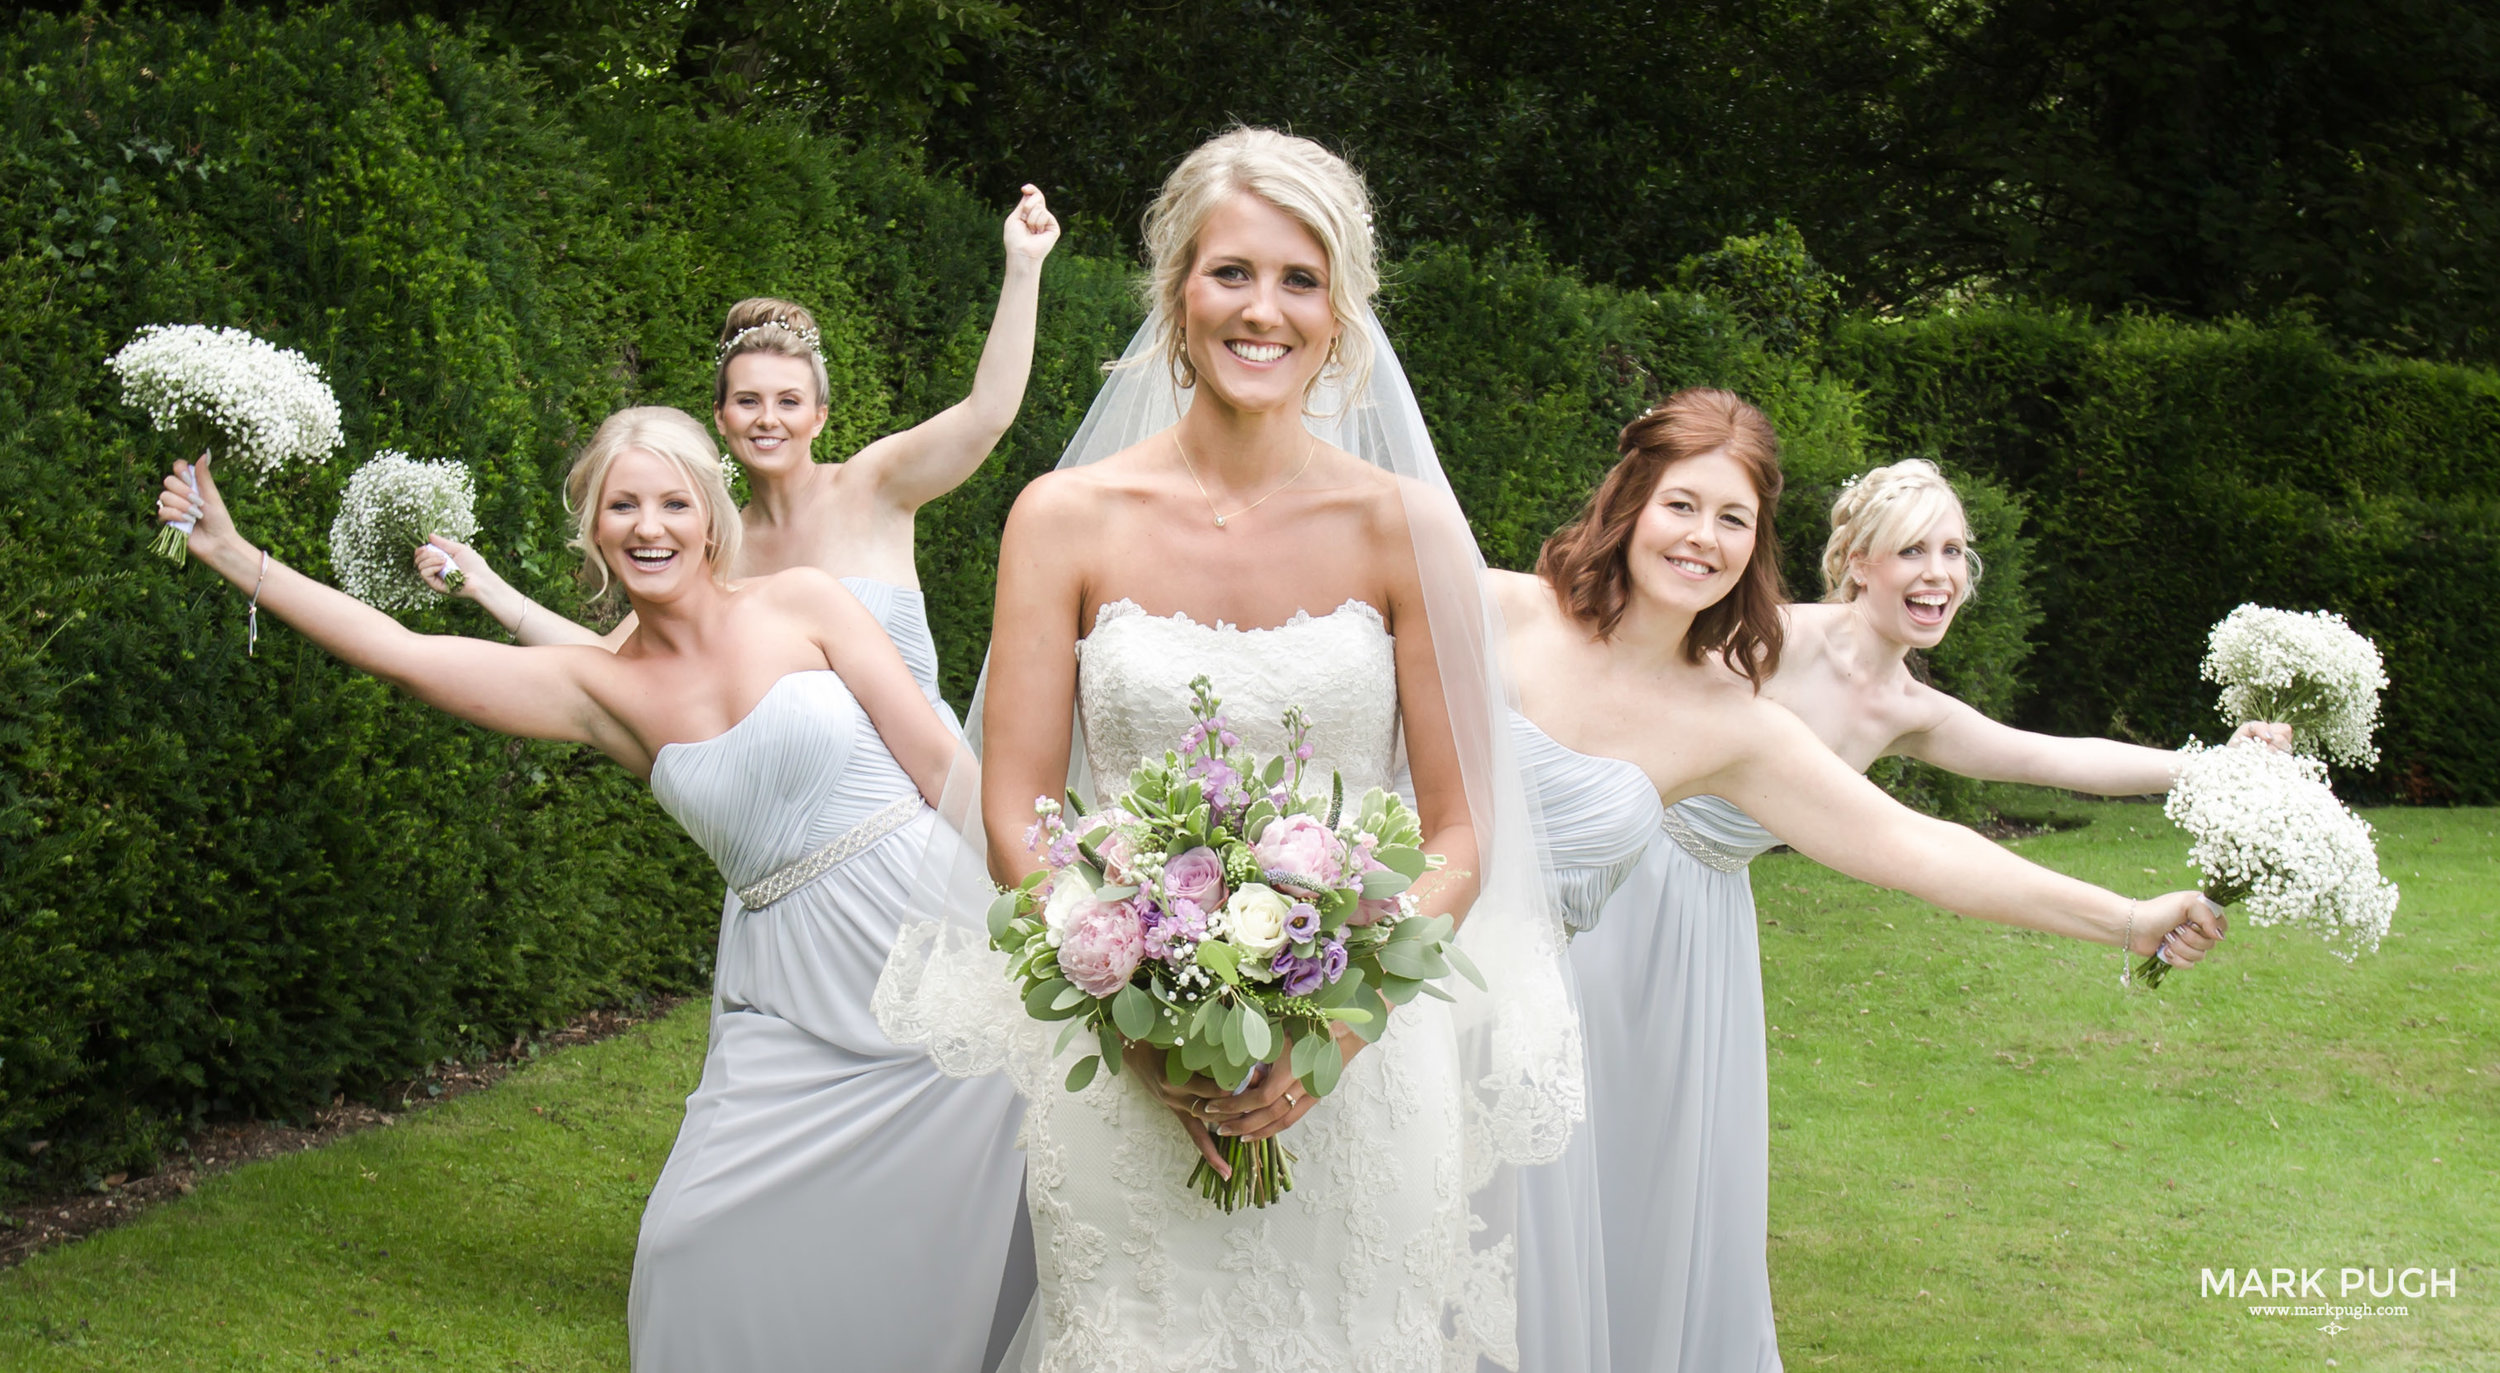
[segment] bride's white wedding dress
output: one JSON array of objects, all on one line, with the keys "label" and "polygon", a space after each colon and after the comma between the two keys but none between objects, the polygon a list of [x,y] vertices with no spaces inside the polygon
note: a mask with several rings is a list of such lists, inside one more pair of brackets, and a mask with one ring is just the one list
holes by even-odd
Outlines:
[{"label": "bride's white wedding dress", "polygon": [[[1199,1155],[1175,1118],[1133,1076],[1101,1076],[1083,1092],[1032,1091],[1023,1134],[1041,1283],[1022,1362],[1040,1373],[1131,1373],[1211,1369],[1387,1372],[1472,1366],[1481,1331],[1498,1327],[1505,1343],[1512,1319],[1508,1248],[1473,1252],[1461,1149],[1463,1128],[1456,1042],[1444,1003],[1424,997],[1394,1011],[1382,1040],[1355,1057],[1336,1090],[1279,1138],[1295,1155],[1295,1188],[1276,1205],[1227,1215],[1184,1183]],[[1233,730],[1257,753],[1283,752],[1282,712],[1297,703],[1309,714],[1316,776],[1337,770],[1351,795],[1393,782],[1398,750],[1397,682],[1392,640],[1377,610],[1358,601],[1263,630],[1149,615],[1131,601],[1102,607],[1092,634],[1079,643],[1078,701],[1083,745],[1101,802],[1145,759],[1176,747],[1190,723],[1191,678],[1208,675]],[[1019,1029],[1046,1054],[1059,1026],[1026,1020]],[[1085,1051],[1077,1047],[1046,1071],[1055,1074]]]}]

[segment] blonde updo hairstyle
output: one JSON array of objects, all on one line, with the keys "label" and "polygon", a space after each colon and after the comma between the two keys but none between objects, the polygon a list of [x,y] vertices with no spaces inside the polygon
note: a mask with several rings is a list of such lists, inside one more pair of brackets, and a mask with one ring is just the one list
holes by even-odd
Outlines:
[{"label": "blonde updo hairstyle", "polygon": [[1970,589],[1975,593],[1982,571],[1981,558],[1968,544],[1968,520],[1960,498],[1934,462],[1914,457],[1873,469],[1844,489],[1831,508],[1831,531],[1820,564],[1827,603],[1853,601],[1862,589],[1848,573],[1854,559],[1874,557],[1877,550],[1899,550],[1920,541],[1947,514],[1963,522]]},{"label": "blonde updo hairstyle", "polygon": [[1144,240],[1151,268],[1142,290],[1160,333],[1153,355],[1162,359],[1177,387],[1190,388],[1198,380],[1185,350],[1184,290],[1196,263],[1198,240],[1210,216],[1236,194],[1245,190],[1292,216],[1319,240],[1328,258],[1328,294],[1338,332],[1327,361],[1313,381],[1341,381],[1346,395],[1360,394],[1374,363],[1371,341],[1360,321],[1380,282],[1369,195],[1361,176],[1343,159],[1314,141],[1263,128],[1237,127],[1197,147],[1173,170],[1144,215]]},{"label": "blonde updo hairstyle", "polygon": [[642,450],[673,464],[681,473],[704,513],[706,525],[705,554],[713,581],[726,585],[742,544],[742,520],[727,487],[721,459],[704,426],[676,408],[652,406],[624,409],[608,416],[574,460],[564,483],[564,500],[576,527],[566,546],[584,559],[578,574],[593,601],[609,601],[615,589],[611,573],[595,541],[595,527],[605,482],[616,461],[629,451]]},{"label": "blonde updo hairstyle", "polygon": [[727,371],[731,359],[753,352],[804,360],[810,364],[818,407],[829,406],[830,385],[818,327],[810,311],[791,301],[767,297],[743,299],[730,308],[719,336],[715,388],[715,410],[724,406],[729,394]]}]

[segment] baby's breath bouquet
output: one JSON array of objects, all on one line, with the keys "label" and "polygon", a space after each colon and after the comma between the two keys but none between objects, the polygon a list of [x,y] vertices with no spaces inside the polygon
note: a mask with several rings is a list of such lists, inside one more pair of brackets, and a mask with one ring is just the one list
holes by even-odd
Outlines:
[{"label": "baby's breath bouquet", "polygon": [[[477,533],[473,483],[467,467],[455,461],[418,461],[397,450],[384,450],[351,475],[330,533],[332,561],[345,589],[358,599],[385,611],[415,608],[436,595],[414,569],[412,554],[435,535],[468,541]],[[444,568],[445,583],[456,590],[466,578],[455,563]]]},{"label": "baby's breath bouquet", "polygon": [[[2219,905],[2240,907],[2253,926],[2296,924],[2311,928],[2338,945],[2336,952],[2348,962],[2361,951],[2375,951],[2390,927],[2399,891],[2381,878],[2371,827],[2341,804],[2327,785],[2324,763],[2279,751],[2254,739],[2215,748],[2189,743],[2164,813],[2191,836],[2190,863],[2203,873],[2203,892]],[[2158,985],[2168,966],[2156,956],[2145,959],[2136,971],[2148,985]]]},{"label": "baby's breath bouquet", "polygon": [[2373,738],[2378,717],[2380,691],[2388,684],[2376,645],[2331,611],[2293,612],[2243,603],[2212,628],[2201,674],[2222,686],[2219,709],[2233,724],[2272,720],[2293,726],[2295,752],[2355,766],[2375,764],[2378,754]]},{"label": "baby's breath bouquet", "polygon": [[[146,411],[155,427],[181,432],[186,450],[196,444],[218,456],[267,473],[294,461],[321,462],[341,444],[340,407],[317,366],[296,351],[280,348],[239,329],[187,325],[148,325],[106,363],[122,383],[124,400]],[[157,551],[178,562],[185,560],[191,520],[167,523],[154,545]]]},{"label": "baby's breath bouquet", "polygon": [[[1113,806],[1090,814],[1043,798],[1029,841],[1046,866],[992,905],[989,928],[1036,1019],[1068,1021],[1059,1049],[1088,1034],[1099,1049],[1073,1065],[1066,1086],[1082,1090],[1103,1066],[1119,1073],[1123,1039],[1161,1047],[1168,1081],[1177,1084],[1200,1072],[1236,1091],[1268,1066],[1295,1074],[1314,1097],[1333,1091],[1344,1064],[1333,1030],[1340,1021],[1368,1041],[1382,1033],[1389,1008],[1422,993],[1450,999],[1434,981],[1454,971],[1482,987],[1482,977],[1452,944],[1454,919],[1420,914],[1410,887],[1442,860],[1423,851],[1419,820],[1398,796],[1377,788],[1350,802],[1335,775],[1325,795],[1302,794],[1308,722],[1297,706],[1284,716],[1290,750],[1264,761],[1242,748],[1203,675],[1193,682],[1195,722],[1176,751],[1140,764]],[[1291,1154],[1276,1141],[1227,1137],[1218,1144],[1233,1172],[1229,1180],[1201,1161],[1189,1181],[1225,1211],[1270,1204],[1292,1187]]]}]

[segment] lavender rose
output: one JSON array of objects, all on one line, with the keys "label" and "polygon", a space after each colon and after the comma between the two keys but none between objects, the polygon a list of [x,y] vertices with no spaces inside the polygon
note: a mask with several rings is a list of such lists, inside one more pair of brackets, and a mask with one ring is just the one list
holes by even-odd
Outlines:
[{"label": "lavender rose", "polygon": [[1111,997],[1127,984],[1144,954],[1144,935],[1136,910],[1127,902],[1105,903],[1089,899],[1072,914],[1060,935],[1059,968],[1068,980],[1089,995],[1099,998]]},{"label": "lavender rose", "polygon": [[1300,876],[1335,887],[1342,881],[1344,845],[1317,818],[1297,814],[1277,819],[1269,824],[1253,847],[1262,866],[1267,872]]},{"label": "lavender rose", "polygon": [[1162,888],[1167,898],[1173,901],[1188,901],[1202,911],[1222,908],[1228,894],[1225,884],[1222,859],[1213,848],[1200,845],[1167,860],[1163,870]]}]

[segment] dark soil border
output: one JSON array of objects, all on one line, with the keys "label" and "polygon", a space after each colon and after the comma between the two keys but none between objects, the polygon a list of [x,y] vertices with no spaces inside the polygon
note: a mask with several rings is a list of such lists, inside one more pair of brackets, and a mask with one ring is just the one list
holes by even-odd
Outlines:
[{"label": "dark soil border", "polygon": [[262,1160],[320,1147],[365,1130],[392,1125],[403,1115],[489,1087],[547,1051],[595,1043],[662,1017],[692,997],[664,995],[633,1009],[604,1009],[583,1014],[560,1029],[535,1037],[524,1036],[477,1064],[447,1059],[413,1078],[390,1084],[377,1096],[381,1103],[397,1102],[398,1112],[339,1096],[302,1126],[256,1121],[209,1124],[186,1138],[155,1173],[136,1177],[116,1173],[106,1177],[93,1189],[12,1205],[0,1214],[0,1271],[14,1266],[39,1253],[125,1223],[157,1204],[193,1193],[200,1178]]}]

